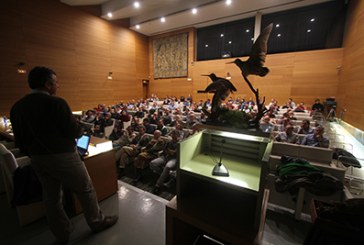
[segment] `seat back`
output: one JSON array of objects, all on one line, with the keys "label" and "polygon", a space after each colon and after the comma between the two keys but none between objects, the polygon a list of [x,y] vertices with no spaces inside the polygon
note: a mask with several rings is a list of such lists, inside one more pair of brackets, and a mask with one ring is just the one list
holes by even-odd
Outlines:
[{"label": "seat back", "polygon": [[108,138],[111,134],[114,128],[115,124],[115,119],[112,119],[113,123],[112,125],[108,126],[107,125],[104,129],[104,134],[105,138]]}]

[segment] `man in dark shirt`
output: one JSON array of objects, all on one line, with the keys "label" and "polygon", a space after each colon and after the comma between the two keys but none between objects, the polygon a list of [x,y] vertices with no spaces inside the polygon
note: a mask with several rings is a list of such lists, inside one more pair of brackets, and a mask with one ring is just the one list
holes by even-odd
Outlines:
[{"label": "man in dark shirt", "polygon": [[312,111],[319,112],[321,112],[321,114],[324,110],[324,106],[320,103],[320,99],[316,99],[314,105],[312,107]]},{"label": "man in dark shirt", "polygon": [[115,224],[118,218],[117,216],[104,216],[99,207],[95,191],[88,173],[76,150],[75,139],[82,135],[82,131],[65,100],[59,97],[55,96],[58,88],[57,78],[54,71],[45,67],[35,67],[29,72],[28,81],[31,92],[15,103],[11,110],[10,114],[16,145],[25,153],[31,157],[31,163],[42,184],[44,200],[46,207],[46,212],[49,225],[52,232],[56,238],[56,244],[66,244],[73,229],[72,225],[63,208],[61,194],[63,185],[75,193],[81,204],[87,223],[93,232],[99,232]]}]

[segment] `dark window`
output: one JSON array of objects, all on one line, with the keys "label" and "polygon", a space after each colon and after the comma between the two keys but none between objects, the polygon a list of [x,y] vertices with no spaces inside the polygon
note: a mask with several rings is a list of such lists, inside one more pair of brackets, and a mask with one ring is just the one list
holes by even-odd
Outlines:
[{"label": "dark window", "polygon": [[197,60],[221,59],[222,58],[245,56],[245,55],[249,54],[252,44],[252,39],[254,35],[254,18],[246,19],[217,25],[204,28],[197,29]]},{"label": "dark window", "polygon": [[346,11],[345,1],[332,1],[325,3],[307,7],[295,9],[287,11],[262,16],[262,28],[271,23],[275,24],[271,34],[268,45],[268,53],[276,53],[298,51],[319,49],[334,48],[341,47],[342,45]]},{"label": "dark window", "polygon": [[[298,51],[341,47],[342,45],[347,5],[344,0],[339,0],[280,12],[262,16],[262,28],[273,22],[274,26],[268,44],[268,53],[277,53]],[[198,29],[197,32],[197,60],[201,60],[220,59],[226,57],[239,57],[249,55],[253,43],[255,18],[241,20],[217,25]]]}]

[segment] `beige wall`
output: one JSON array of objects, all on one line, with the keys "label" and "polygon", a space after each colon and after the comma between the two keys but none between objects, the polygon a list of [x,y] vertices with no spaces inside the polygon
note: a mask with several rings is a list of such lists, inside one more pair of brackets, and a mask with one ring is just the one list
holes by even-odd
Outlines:
[{"label": "beige wall", "polygon": [[[63,4],[56,0],[13,0],[2,2],[0,10],[0,103],[0,114],[8,115],[12,104],[29,91],[26,80],[26,75],[20,75],[16,73],[16,66],[18,62],[25,62],[29,71],[33,66],[42,65],[50,67],[56,71],[60,83],[59,95],[67,100],[73,111],[95,107],[99,103],[112,104],[121,99],[137,98],[142,96],[142,78],[147,78],[149,73],[148,60],[148,38],[127,29]],[[114,76],[114,80],[107,80],[107,75],[111,70]]]},{"label": "beige wall", "polygon": [[348,123],[364,131],[364,33],[363,29],[364,23],[364,1],[350,1],[349,12],[344,42],[343,64],[340,73],[339,91],[337,95],[338,99],[338,105],[339,109],[343,108],[347,109],[343,119]]}]

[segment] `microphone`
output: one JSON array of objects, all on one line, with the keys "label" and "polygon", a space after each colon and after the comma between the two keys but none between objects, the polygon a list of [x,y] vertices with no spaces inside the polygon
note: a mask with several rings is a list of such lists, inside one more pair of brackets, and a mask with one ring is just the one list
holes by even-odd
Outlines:
[{"label": "microphone", "polygon": [[226,142],[226,140],[224,139],[221,140],[220,155],[220,159],[218,163],[220,167],[222,164],[222,156],[223,146]]},{"label": "microphone", "polygon": [[227,177],[229,176],[229,172],[226,167],[222,164],[222,154],[223,146],[226,142],[225,138],[224,140],[223,138],[221,141],[220,153],[220,157],[219,162],[217,162],[212,171],[212,175],[217,176],[222,176]]}]

